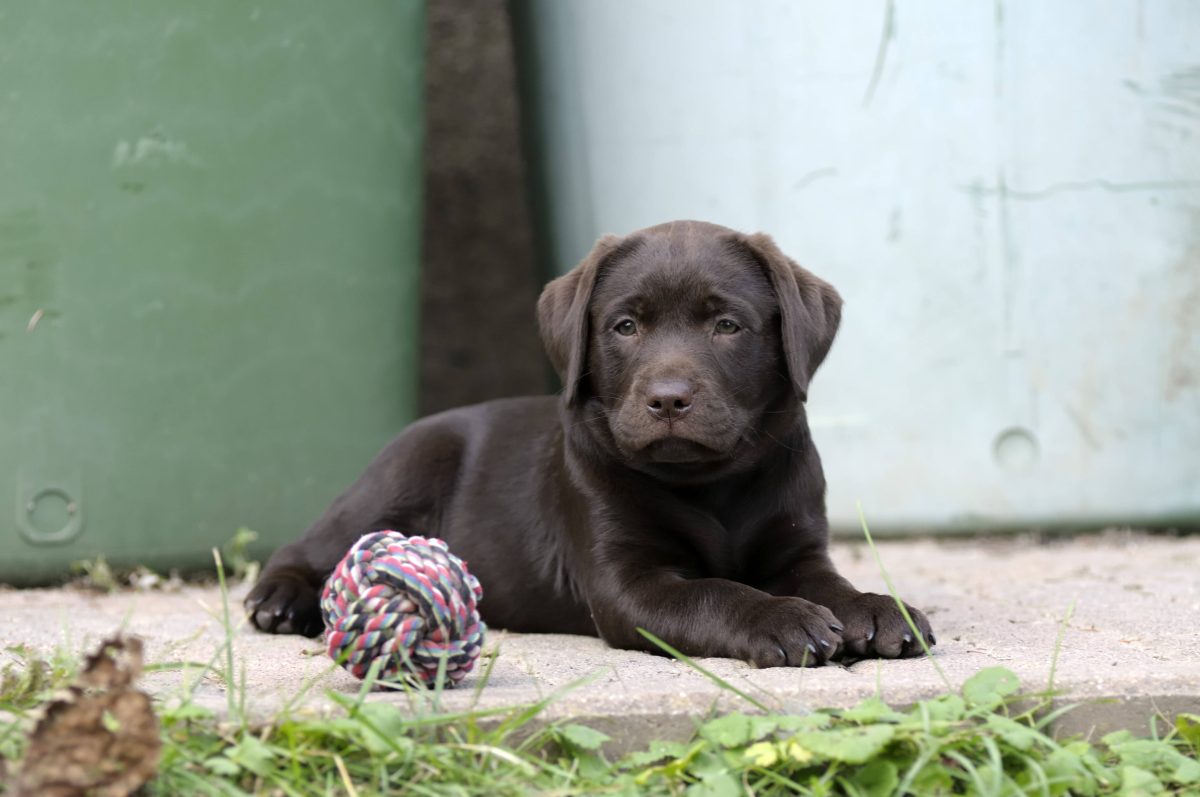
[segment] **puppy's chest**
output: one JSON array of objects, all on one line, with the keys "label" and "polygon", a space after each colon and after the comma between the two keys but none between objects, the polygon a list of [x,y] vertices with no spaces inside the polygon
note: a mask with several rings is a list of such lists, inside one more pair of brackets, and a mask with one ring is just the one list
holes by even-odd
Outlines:
[{"label": "puppy's chest", "polygon": [[751,584],[766,579],[778,571],[782,564],[793,558],[801,540],[798,526],[781,517],[766,517],[760,512],[746,511],[739,507],[738,511],[708,512],[702,523],[680,531],[690,550],[686,552],[699,576],[725,578]]}]

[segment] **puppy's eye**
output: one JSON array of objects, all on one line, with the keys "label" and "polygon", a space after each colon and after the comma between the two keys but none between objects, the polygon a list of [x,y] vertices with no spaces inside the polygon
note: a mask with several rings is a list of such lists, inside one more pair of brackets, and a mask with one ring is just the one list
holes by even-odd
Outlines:
[{"label": "puppy's eye", "polygon": [[619,335],[626,336],[631,336],[635,334],[637,330],[636,324],[631,319],[624,319],[615,325],[614,329]]},{"label": "puppy's eye", "polygon": [[729,335],[738,332],[741,328],[735,323],[728,319],[721,319],[716,323],[715,330],[717,334]]}]

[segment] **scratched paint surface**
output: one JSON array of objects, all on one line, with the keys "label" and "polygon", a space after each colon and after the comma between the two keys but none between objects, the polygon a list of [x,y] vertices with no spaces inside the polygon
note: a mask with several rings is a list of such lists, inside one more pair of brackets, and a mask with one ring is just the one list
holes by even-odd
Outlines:
[{"label": "scratched paint surface", "polygon": [[842,6],[786,0],[734,3],[524,0],[518,16],[530,44],[524,64],[537,111],[544,216],[551,227],[552,269],[568,269],[601,233],[626,231],[673,218],[698,218],[773,233],[788,254],[834,283],[847,299],[842,331],[811,392],[810,415],[828,474],[830,517],[842,530],[857,526],[856,500],[881,530],[1200,521],[1200,5],[1160,0],[1116,3],[1097,13],[1086,4],[1054,2],[876,2],[846,14]]},{"label": "scratched paint surface", "polygon": [[[0,580],[32,581],[62,571],[69,561],[98,556],[162,566],[211,562],[209,551],[244,525],[263,532],[265,545],[297,534],[414,411],[414,335],[419,172],[421,4],[374,4],[347,15],[326,4],[138,3],[107,1],[74,6],[19,1],[0,5],[0,479]],[[73,531],[74,539],[52,542],[60,527]]]}]

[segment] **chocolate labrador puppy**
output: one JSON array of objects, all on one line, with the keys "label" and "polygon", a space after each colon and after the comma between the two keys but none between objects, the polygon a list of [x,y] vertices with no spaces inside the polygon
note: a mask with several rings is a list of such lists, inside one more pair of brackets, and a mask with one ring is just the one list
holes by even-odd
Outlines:
[{"label": "chocolate labrador puppy", "polygon": [[[254,624],[263,631],[315,635],[322,630],[317,597],[323,581],[359,536],[383,528],[443,537],[479,578],[485,589],[481,612],[488,625],[518,631],[598,635],[615,647],[659,651],[637,629],[646,629],[687,655],[739,658],[761,667],[818,665],[830,659],[913,656],[922,650],[895,602],[888,596],[860,592],[837,573],[828,556],[823,471],[807,423],[804,404],[810,381],[829,350],[839,324],[841,299],[831,286],[788,259],[765,234],[746,235],[712,224],[683,220],[600,241],[582,263],[544,288],[537,315],[548,355],[565,385],[560,396],[502,399],[438,414],[414,423],[388,445],[301,539],[274,553],[245,604]],[[922,613],[907,609],[928,644],[936,642]]]}]

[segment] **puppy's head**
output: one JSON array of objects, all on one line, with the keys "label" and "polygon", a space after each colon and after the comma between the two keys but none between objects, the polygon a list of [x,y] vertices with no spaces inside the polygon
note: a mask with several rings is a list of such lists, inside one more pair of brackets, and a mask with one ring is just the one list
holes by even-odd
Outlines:
[{"label": "puppy's head", "polygon": [[683,221],[647,228],[623,238],[606,235],[574,270],[547,285],[538,303],[539,322],[545,347],[564,384],[563,400],[569,408],[590,408],[604,420],[604,434],[622,458],[635,467],[662,474],[715,471],[740,462],[760,447],[764,414],[786,414],[806,399],[809,381],[830,348],[838,326],[841,302],[836,290],[783,255],[768,236],[745,235],[710,223]]}]

